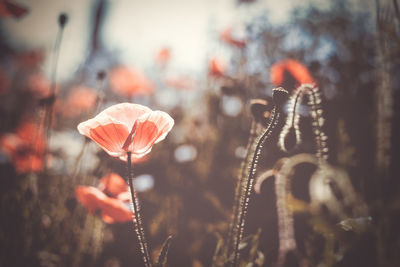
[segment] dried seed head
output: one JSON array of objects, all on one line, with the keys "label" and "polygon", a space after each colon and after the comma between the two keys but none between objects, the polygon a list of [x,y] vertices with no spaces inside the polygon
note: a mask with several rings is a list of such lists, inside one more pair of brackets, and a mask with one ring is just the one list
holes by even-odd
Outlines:
[{"label": "dried seed head", "polygon": [[285,102],[287,101],[288,97],[288,91],[282,87],[278,87],[273,89],[273,95],[272,93],[274,104],[278,107],[282,107]]},{"label": "dried seed head", "polygon": [[68,15],[64,13],[61,13],[58,18],[58,22],[60,27],[63,28],[66,24],[68,21]]}]

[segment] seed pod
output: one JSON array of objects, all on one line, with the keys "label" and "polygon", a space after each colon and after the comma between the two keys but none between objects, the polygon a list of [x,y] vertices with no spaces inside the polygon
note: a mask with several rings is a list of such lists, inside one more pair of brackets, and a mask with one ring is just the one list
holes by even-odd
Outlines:
[{"label": "seed pod", "polygon": [[68,21],[68,15],[64,13],[61,13],[58,18],[58,22],[60,27],[63,28],[66,24]]},{"label": "seed pod", "polygon": [[282,107],[285,102],[287,101],[288,97],[288,91],[282,87],[278,87],[273,89],[273,95],[272,93],[274,104],[278,107]]}]

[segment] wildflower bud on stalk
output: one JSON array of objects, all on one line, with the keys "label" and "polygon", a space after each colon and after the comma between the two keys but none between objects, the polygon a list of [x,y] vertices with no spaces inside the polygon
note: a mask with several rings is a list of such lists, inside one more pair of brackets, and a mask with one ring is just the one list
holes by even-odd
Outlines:
[{"label": "wildflower bud on stalk", "polygon": [[62,28],[67,24],[68,20],[68,15],[64,13],[61,13],[58,18],[58,22],[60,27]]},{"label": "wildflower bud on stalk", "polygon": [[273,100],[276,106],[278,107],[282,107],[285,102],[287,101],[288,91],[282,87],[278,87],[273,89]]},{"label": "wildflower bud on stalk", "polygon": [[246,184],[246,186],[242,196],[240,198],[240,204],[237,225],[236,236],[234,240],[234,245],[232,265],[236,267],[239,265],[239,246],[243,238],[245,223],[246,216],[251,195],[253,188],[258,160],[264,143],[271,135],[274,129],[278,122],[280,115],[282,105],[285,103],[288,93],[285,89],[281,88],[277,88],[273,90],[273,98],[275,102],[275,106],[271,113],[271,118],[269,123],[264,132],[256,139],[254,153],[251,160],[247,177],[243,184]]}]

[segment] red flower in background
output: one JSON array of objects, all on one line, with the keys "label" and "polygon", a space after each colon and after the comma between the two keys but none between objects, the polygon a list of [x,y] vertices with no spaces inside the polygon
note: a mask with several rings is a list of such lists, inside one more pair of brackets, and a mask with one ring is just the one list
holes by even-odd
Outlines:
[{"label": "red flower in background", "polygon": [[130,68],[123,66],[117,66],[111,70],[109,76],[109,80],[111,87],[116,93],[127,97],[131,97],[134,95],[148,95],[153,93],[154,89],[154,84],[140,71],[138,69]]},{"label": "red flower in background", "polygon": [[164,139],[173,126],[174,121],[167,113],[160,111],[154,111],[142,105],[126,103],[121,103],[110,107],[106,109],[93,118],[79,124],[77,128],[80,133],[86,136],[94,141],[110,155],[114,157],[118,157],[122,160],[127,160],[127,152],[131,152],[133,159],[142,157],[151,151],[152,146]]},{"label": "red flower in background", "polygon": [[8,0],[5,0],[0,2],[0,17],[6,18],[9,17],[19,18],[23,16],[28,13],[28,9],[18,4],[13,3]]},{"label": "red flower in background", "polygon": [[155,59],[157,64],[164,68],[168,63],[170,61],[171,55],[170,49],[166,47],[164,47],[158,51],[156,55],[156,59]]},{"label": "red flower in background", "polygon": [[[293,59],[285,59],[287,60],[280,61],[273,64],[270,70],[270,79],[271,83],[277,86],[282,86],[290,90],[294,87],[296,87],[301,84],[314,84],[315,82],[309,71],[307,67],[301,63]],[[285,83],[290,83],[290,85],[285,85]],[[292,82],[289,80],[295,80]]]},{"label": "red flower in background", "polygon": [[32,69],[37,67],[43,62],[45,58],[45,54],[43,50],[31,50],[29,51],[25,51],[21,53],[17,54],[16,61],[17,66],[20,68]]},{"label": "red flower in background", "polygon": [[245,39],[241,39],[234,37],[233,32],[233,27],[229,27],[225,29],[225,30],[221,32],[220,36],[220,40],[230,45],[240,48],[244,48],[246,45],[246,41]]},{"label": "red flower in background", "polygon": [[31,122],[26,122],[17,128],[16,132],[12,134],[6,134],[0,138],[0,143],[1,149],[11,158],[12,162],[16,169],[18,173],[37,172],[42,171],[44,163],[43,160],[45,149],[45,140],[41,132],[35,124]]},{"label": "red flower in background", "polygon": [[81,204],[85,206],[89,213],[94,214],[99,214],[104,221],[111,224],[117,222],[123,223],[132,220],[134,215],[132,211],[129,208],[129,202],[123,201],[117,198],[109,197],[103,192],[97,188],[89,186],[77,186],[75,189],[76,196],[78,200]]},{"label": "red flower in background", "polygon": [[97,95],[96,91],[90,88],[83,86],[77,86],[72,88],[70,93],[65,101],[66,102],[59,102],[57,106],[58,111],[63,115],[70,118],[78,116],[84,112],[87,112],[93,109],[96,103],[97,99]]},{"label": "red flower in background", "polygon": [[186,76],[168,75],[164,80],[165,85],[166,85],[169,87],[182,90],[186,90],[191,91],[196,89],[196,82],[191,78]]},{"label": "red flower in background", "polygon": [[98,186],[101,191],[108,195],[116,197],[122,193],[124,193],[128,191],[128,186],[124,179],[119,175],[115,173],[111,173],[109,174],[104,176],[100,179],[99,186]]},{"label": "red flower in background", "polygon": [[217,58],[212,58],[209,64],[209,75],[216,77],[223,77],[225,74],[226,70],[226,66],[224,62],[221,59]]},{"label": "red flower in background", "polygon": [[47,97],[51,94],[51,82],[41,73],[35,73],[33,74],[32,74],[28,77],[29,89],[33,92],[35,96],[39,99]]}]

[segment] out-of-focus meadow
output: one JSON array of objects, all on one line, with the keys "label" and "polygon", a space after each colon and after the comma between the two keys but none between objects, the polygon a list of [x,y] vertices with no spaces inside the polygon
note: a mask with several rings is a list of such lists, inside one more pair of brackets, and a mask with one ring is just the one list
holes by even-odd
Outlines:
[{"label": "out-of-focus meadow", "polygon": [[[132,220],[125,219],[131,212],[128,205],[131,196],[122,198],[120,192],[129,193],[126,183],[118,179],[114,189],[109,189],[111,177],[129,177],[126,162],[107,154],[95,142],[78,133],[77,125],[113,105],[126,102],[139,104],[168,113],[176,122],[164,140],[154,145],[150,153],[133,161],[134,186],[137,192],[151,259],[155,263],[167,237],[172,235],[166,257],[158,266],[400,266],[400,218],[399,119],[400,15],[397,0],[277,1],[250,0],[198,1],[139,1],[117,0],[58,1],[42,0],[1,0],[0,8],[0,266],[144,266]],[[81,195],[82,186],[93,186],[101,195],[102,205]]]}]

